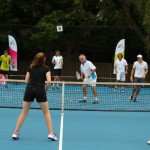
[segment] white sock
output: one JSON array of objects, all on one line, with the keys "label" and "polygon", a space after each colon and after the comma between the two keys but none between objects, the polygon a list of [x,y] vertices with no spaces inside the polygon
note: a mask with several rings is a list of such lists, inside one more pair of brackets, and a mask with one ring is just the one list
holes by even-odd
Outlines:
[{"label": "white sock", "polygon": [[97,102],[98,98],[97,97],[94,98]]},{"label": "white sock", "polygon": [[88,97],[84,96],[84,100],[87,100],[87,98]]}]

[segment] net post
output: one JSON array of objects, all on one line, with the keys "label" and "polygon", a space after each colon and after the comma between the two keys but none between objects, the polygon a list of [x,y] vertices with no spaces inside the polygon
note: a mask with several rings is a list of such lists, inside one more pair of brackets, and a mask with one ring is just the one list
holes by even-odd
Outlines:
[{"label": "net post", "polygon": [[65,86],[65,82],[62,82],[62,93],[61,106],[61,116],[60,129],[59,143],[59,150],[62,150],[63,136],[63,129],[64,115],[64,92]]}]

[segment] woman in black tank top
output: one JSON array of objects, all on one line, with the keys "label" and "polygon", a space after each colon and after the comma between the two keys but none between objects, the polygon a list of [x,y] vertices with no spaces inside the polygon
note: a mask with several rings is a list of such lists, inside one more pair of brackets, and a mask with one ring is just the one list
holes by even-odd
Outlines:
[{"label": "woman in black tank top", "polygon": [[[19,139],[19,131],[28,113],[32,102],[33,102],[35,98],[36,100],[40,106],[44,115],[47,126],[49,131],[48,138],[54,141],[58,140],[57,139],[56,135],[53,133],[51,116],[50,114],[49,107],[47,99],[46,92],[48,90],[49,86],[51,83],[51,73],[49,67],[48,67],[45,65],[44,64],[46,60],[46,58],[44,54],[42,53],[38,53],[33,60],[28,70],[27,71],[25,79],[25,83],[27,84],[26,89],[24,96],[23,107],[22,111],[18,119],[14,133],[12,134],[12,138],[15,139]],[[45,80],[47,80],[46,87],[45,86]]]}]

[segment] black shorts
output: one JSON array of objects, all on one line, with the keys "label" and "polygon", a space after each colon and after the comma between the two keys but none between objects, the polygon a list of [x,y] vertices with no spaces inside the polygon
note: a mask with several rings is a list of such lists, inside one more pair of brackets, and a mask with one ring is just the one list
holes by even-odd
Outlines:
[{"label": "black shorts", "polygon": [[24,96],[24,101],[29,102],[33,102],[35,98],[37,102],[46,102],[47,100],[46,92],[44,88],[41,88],[37,87],[39,88],[28,86],[26,89]]},{"label": "black shorts", "polygon": [[144,78],[142,78],[134,77],[134,83],[144,83]]},{"label": "black shorts", "polygon": [[9,71],[0,70],[0,74],[7,75],[9,75]]},{"label": "black shorts", "polygon": [[62,74],[62,69],[54,69],[54,76],[61,76]]}]

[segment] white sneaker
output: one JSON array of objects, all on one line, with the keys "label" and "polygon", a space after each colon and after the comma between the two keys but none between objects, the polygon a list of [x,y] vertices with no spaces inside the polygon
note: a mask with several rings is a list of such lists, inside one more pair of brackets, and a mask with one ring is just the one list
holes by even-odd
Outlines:
[{"label": "white sneaker", "polygon": [[55,86],[53,84],[52,89],[53,90],[55,90]]},{"label": "white sneaker", "polygon": [[117,88],[114,88],[114,92],[117,92]]},{"label": "white sneaker", "polygon": [[98,104],[98,99],[99,98],[95,97],[93,104]]},{"label": "white sneaker", "polygon": [[147,144],[150,144],[150,140],[148,140]]},{"label": "white sneaker", "polygon": [[57,141],[57,138],[55,134],[54,133],[50,133],[48,136],[48,139],[50,139],[54,141]]},{"label": "white sneaker", "polygon": [[79,100],[79,103],[86,103],[88,101],[85,99],[81,100]]},{"label": "white sneaker", "polygon": [[131,102],[133,98],[132,94],[129,98],[129,99]]},{"label": "white sneaker", "polygon": [[12,134],[12,138],[15,140],[19,139],[19,134],[15,132]]},{"label": "white sneaker", "polygon": [[98,98],[96,97],[93,99],[96,101],[98,101]]},{"label": "white sneaker", "polygon": [[122,87],[122,91],[124,94],[124,89]]}]

